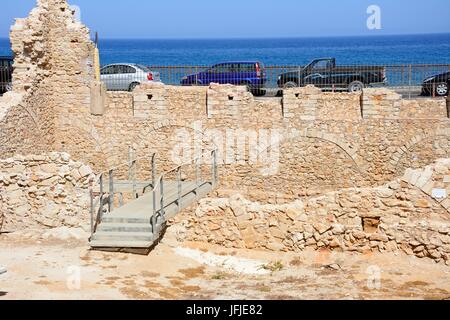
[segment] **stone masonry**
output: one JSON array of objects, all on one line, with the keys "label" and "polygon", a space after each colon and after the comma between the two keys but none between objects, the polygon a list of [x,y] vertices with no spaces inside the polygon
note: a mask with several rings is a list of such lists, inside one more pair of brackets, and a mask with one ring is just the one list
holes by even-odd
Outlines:
[{"label": "stone masonry", "polygon": [[[6,218],[3,228],[75,225],[85,221],[88,191],[87,182],[92,170],[96,174],[127,162],[131,148],[137,157],[149,157],[154,153],[158,154],[158,173],[178,166],[175,150],[186,153],[180,146],[202,151],[219,148],[219,188],[211,195],[224,199],[204,201],[195,217],[186,216],[188,238],[240,247],[297,250],[307,246],[355,251],[400,249],[408,253],[448,262],[448,160],[443,160],[427,167],[438,159],[450,159],[450,125],[448,101],[441,99],[404,99],[396,93],[385,88],[367,89],[362,93],[324,93],[313,87],[286,89],[283,98],[256,99],[241,86],[211,84],[206,87],[185,87],[145,84],[138,86],[134,92],[109,92],[100,99],[94,93],[99,85],[95,80],[93,67],[94,47],[87,28],[77,21],[65,0],[40,0],[27,19],[17,19],[10,35],[14,56],[13,91],[0,98],[0,160],[0,189],[0,209]],[[97,100],[105,101],[106,108],[92,108]],[[257,156],[250,154],[249,150],[257,150]],[[237,197],[238,192],[248,201]],[[260,161],[268,156],[269,162]]]},{"label": "stone masonry", "polygon": [[[422,170],[409,170],[402,179],[395,180],[381,187],[356,189],[345,189],[318,197],[311,197],[282,205],[266,205],[249,201],[239,195],[235,195],[230,198],[203,199],[194,214],[187,213],[176,218],[181,227],[178,232],[181,239],[214,243],[227,247],[281,251],[298,251],[307,248],[337,250],[364,253],[376,250],[382,252],[395,252],[401,250],[408,254],[423,258],[427,257],[450,265],[450,181],[450,159],[438,161]],[[445,191],[446,195],[441,198],[434,195],[439,190]]]},{"label": "stone masonry", "polygon": [[91,168],[79,162],[73,161],[67,153],[50,153],[41,155],[17,156],[0,161],[0,210],[5,218],[2,231],[12,231],[27,228],[47,228],[63,226],[79,226],[88,222],[89,204],[89,184],[93,173]]}]

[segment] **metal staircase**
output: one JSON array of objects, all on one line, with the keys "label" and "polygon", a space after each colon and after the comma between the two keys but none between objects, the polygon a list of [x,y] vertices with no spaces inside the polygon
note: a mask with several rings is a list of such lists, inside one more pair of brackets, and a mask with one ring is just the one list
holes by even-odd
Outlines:
[{"label": "metal staircase", "polygon": [[[188,207],[212,191],[217,186],[217,151],[213,150],[189,162],[156,176],[156,154],[151,155],[151,160],[144,158],[131,160],[125,164],[100,175],[97,180],[91,188],[91,236],[89,240],[90,246],[95,249],[149,249],[159,240],[165,228],[167,220],[173,217],[182,210]],[[202,163],[210,156],[209,164]],[[151,178],[147,182],[145,178]]]}]

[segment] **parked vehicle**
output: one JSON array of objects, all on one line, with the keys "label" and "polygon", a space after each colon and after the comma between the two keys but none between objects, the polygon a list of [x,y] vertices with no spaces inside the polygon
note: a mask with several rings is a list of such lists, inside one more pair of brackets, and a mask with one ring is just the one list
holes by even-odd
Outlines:
[{"label": "parked vehicle", "polygon": [[0,94],[3,94],[8,91],[12,90],[12,80],[13,62],[13,58],[11,57],[0,57]]},{"label": "parked vehicle", "polygon": [[435,75],[424,80],[422,86],[422,95],[427,95],[446,96],[449,94],[450,74],[450,72],[446,72],[441,74]]},{"label": "parked vehicle", "polygon": [[147,67],[142,65],[136,64],[112,64],[103,67],[100,72],[101,74],[101,80],[106,86],[108,90],[121,91],[133,91],[138,84],[149,82],[160,82],[160,73],[152,71]]},{"label": "parked vehicle", "polygon": [[371,66],[336,66],[336,58],[323,58],[314,60],[306,66],[297,71],[289,72],[279,75],[277,83],[279,88],[283,88],[302,87],[310,84],[325,90],[347,90],[350,92],[356,92],[360,91],[365,87],[377,84],[387,84],[386,71],[385,67]]},{"label": "parked vehicle", "polygon": [[211,83],[242,85],[246,85],[249,91],[256,95],[263,95],[265,92],[264,88],[267,81],[267,76],[264,64],[257,61],[252,61],[242,62],[236,61],[238,62],[228,62],[216,64],[202,72],[195,74],[183,77],[181,81],[181,85],[188,86],[194,85],[205,86]]}]

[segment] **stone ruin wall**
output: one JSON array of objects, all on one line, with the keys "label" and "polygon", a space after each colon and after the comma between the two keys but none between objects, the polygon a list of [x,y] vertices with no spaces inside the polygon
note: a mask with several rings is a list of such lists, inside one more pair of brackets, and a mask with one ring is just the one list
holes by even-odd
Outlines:
[{"label": "stone ruin wall", "polygon": [[90,167],[71,159],[70,154],[53,152],[48,154],[20,156],[0,160],[0,210],[4,218],[3,224],[0,228],[3,232],[37,228],[47,228],[63,226],[77,226],[87,223],[90,203],[89,192],[89,184],[93,173]]},{"label": "stone ruin wall", "polygon": [[2,159],[17,154],[25,154],[49,152],[55,150],[70,151],[74,141],[66,141],[69,137],[81,135],[77,127],[74,133],[71,122],[80,123],[79,119],[85,119],[84,115],[89,112],[91,95],[90,88],[93,78],[92,63],[94,46],[89,38],[89,30],[74,18],[73,13],[65,0],[39,0],[36,8],[32,10],[28,18],[18,19],[11,29],[10,37],[14,58],[13,91],[0,98],[0,152]]},{"label": "stone ruin wall", "polygon": [[[230,144],[231,162],[219,165],[220,186],[215,195],[221,197],[233,195],[237,190],[250,200],[276,204],[290,203],[300,198],[308,199],[348,191],[336,191],[345,188],[363,190],[376,204],[370,204],[377,209],[384,208],[373,195],[375,188],[403,175],[407,168],[422,168],[440,158],[450,158],[450,132],[449,107],[443,99],[402,100],[398,94],[386,89],[367,89],[361,94],[339,93],[323,93],[312,87],[285,90],[283,99],[255,99],[243,87],[214,84],[208,87],[179,87],[155,85],[141,85],[133,93],[111,92],[107,94],[107,105],[102,114],[91,115],[93,76],[93,48],[88,29],[76,21],[65,0],[41,0],[27,19],[18,19],[11,31],[11,40],[15,58],[13,81],[14,91],[0,98],[0,158],[14,157],[6,162],[24,161],[20,153],[37,160],[26,161],[26,172],[46,172],[32,161],[42,161],[56,165],[54,183],[44,194],[51,199],[58,196],[56,190],[66,185],[60,171],[66,172],[66,165],[46,155],[52,151],[67,152],[78,165],[92,167],[96,174],[127,161],[131,146],[138,157],[150,156],[153,152],[158,152],[158,167],[159,171],[173,168],[172,152],[180,143],[179,130],[190,133],[187,143],[192,145],[194,136],[200,139],[200,147],[206,149],[224,144],[217,137],[232,129],[241,139]],[[248,154],[239,154],[238,147],[247,144],[246,139],[261,138],[260,130],[278,131],[282,138],[279,144],[279,167],[274,173],[267,175],[266,166],[250,161]],[[63,202],[54,202],[60,206],[43,224],[35,216],[44,209],[39,204],[35,204],[33,183],[26,178],[15,181],[15,168],[8,165],[2,170],[8,184],[26,189],[20,197],[27,208],[37,208],[32,215],[37,223],[51,226],[66,221],[58,216],[64,211]],[[10,210],[10,215],[19,217],[24,210],[15,213],[15,203],[2,191],[0,208]],[[277,142],[267,140],[260,143],[260,153],[277,151]],[[436,204],[432,203],[426,210],[412,213],[431,212]],[[75,212],[84,212],[82,208],[74,208],[68,216]],[[432,255],[434,249],[427,247],[426,251]]]},{"label": "stone ruin wall", "polygon": [[434,194],[435,190],[442,188],[450,193],[450,159],[438,161],[422,170],[409,170],[402,179],[397,179],[381,187],[348,189],[327,193],[319,197],[309,197],[282,205],[267,205],[249,201],[237,194],[229,198],[202,199],[194,212],[186,212],[176,217],[177,233],[180,240],[208,242],[231,248],[258,249],[276,251],[301,251],[307,248],[336,250],[363,253],[375,251],[384,252],[397,252],[402,251],[409,255],[414,255],[420,258],[428,258],[450,265],[450,198],[442,199]]},{"label": "stone ruin wall", "polygon": [[[245,194],[253,200],[273,202],[290,201],[299,197],[318,194],[343,188],[377,186],[402,175],[408,167],[420,168],[439,158],[450,157],[450,129],[445,100],[420,99],[414,100],[403,100],[394,92],[384,89],[367,89],[364,94],[334,93],[322,93],[317,89],[308,87],[287,90],[282,101],[278,99],[255,99],[242,87],[212,85],[208,87],[179,87],[155,85],[142,85],[132,93],[108,93],[110,103],[107,113],[94,124],[102,151],[109,154],[108,165],[112,166],[125,162],[128,155],[128,146],[132,146],[141,157],[158,152],[160,161],[157,166],[162,170],[170,169],[178,165],[172,159],[174,149],[184,142],[193,147],[195,136],[204,148],[213,145],[219,146],[232,155],[232,161],[219,167],[221,183],[218,195],[225,196],[237,189],[249,191]],[[250,138],[262,141],[259,152],[272,155],[271,141],[260,136],[262,131],[280,133],[279,154],[280,165],[278,172],[272,175],[263,174],[266,165],[251,162],[248,155]],[[233,141],[224,141],[230,129],[238,138]],[[188,141],[181,139],[178,134],[184,131],[188,133]],[[243,155],[237,151],[243,143],[245,151]]]},{"label": "stone ruin wall", "polygon": [[[134,93],[107,93],[108,106],[102,115],[91,115],[90,104],[93,98],[90,91],[94,80],[92,68],[93,48],[87,28],[75,20],[65,0],[41,0],[27,19],[18,19],[11,32],[11,42],[15,53],[14,94],[24,97],[19,104],[4,109],[0,129],[0,150],[3,158],[21,153],[25,154],[55,151],[67,152],[75,159],[89,165],[98,173],[127,161],[130,147],[134,147],[137,156],[144,157],[158,151],[160,171],[178,165],[172,161],[174,148],[181,143],[179,135],[181,129],[200,139],[200,146],[223,145],[225,141],[218,141],[217,135],[225,137],[228,129],[244,139],[227,143],[232,160],[220,167],[221,187],[220,196],[237,188],[247,190],[247,194],[251,199],[272,202],[289,201],[300,196],[317,194],[349,187],[375,186],[401,175],[409,167],[421,168],[438,158],[449,157],[449,119],[445,101],[428,99],[402,100],[400,96],[386,89],[367,89],[364,94],[336,93],[322,93],[316,88],[298,88],[286,90],[283,99],[256,99],[242,87],[212,85],[208,87],[179,87],[152,85],[144,85],[137,88]],[[280,133],[280,166],[277,174],[267,176],[258,161],[252,164],[247,154],[239,154],[238,149],[256,133],[259,140],[261,130]],[[271,154],[273,141],[267,140],[259,145],[259,152]],[[0,100],[3,106],[8,95]]]}]

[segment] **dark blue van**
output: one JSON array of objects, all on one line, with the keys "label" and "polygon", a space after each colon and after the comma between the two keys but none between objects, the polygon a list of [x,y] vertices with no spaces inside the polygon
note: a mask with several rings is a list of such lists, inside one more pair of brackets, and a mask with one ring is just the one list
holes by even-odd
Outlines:
[{"label": "dark blue van", "polygon": [[246,85],[251,92],[256,95],[261,95],[265,93],[263,89],[267,81],[267,77],[264,65],[260,62],[256,61],[247,61],[245,62],[239,61],[237,62],[228,62],[216,64],[202,72],[184,77],[181,81],[181,85],[188,86],[194,85],[205,86],[211,83],[242,85]]}]

